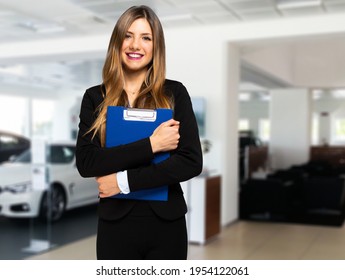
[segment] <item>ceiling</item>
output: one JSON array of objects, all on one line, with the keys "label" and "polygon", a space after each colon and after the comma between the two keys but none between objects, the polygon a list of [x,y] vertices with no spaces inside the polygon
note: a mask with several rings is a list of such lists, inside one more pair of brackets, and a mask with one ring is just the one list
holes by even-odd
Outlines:
[{"label": "ceiling", "polygon": [[50,38],[71,36],[105,32],[112,28],[121,13],[130,6],[135,5],[145,4],[153,8],[160,18],[165,28],[174,28],[189,25],[200,25],[229,22],[241,22],[263,20],[275,18],[284,18],[339,13],[345,13],[345,0],[296,0],[299,2],[306,2],[320,1],[321,5],[284,9],[279,9],[276,2],[283,1],[295,1],[295,0],[179,0],[53,0],[47,1],[37,0],[0,0],[0,42],[5,42],[23,40],[32,40],[42,38]]},{"label": "ceiling", "polygon": [[[307,1],[308,2],[319,1],[321,5],[315,6],[281,9],[277,6],[277,2],[282,1],[295,1],[295,0],[166,0],[51,0],[47,1],[37,0],[0,0],[0,44],[11,42],[90,35],[97,34],[108,34],[112,31],[114,24],[121,13],[130,6],[144,4],[153,8],[160,18],[164,28],[179,28],[185,26],[197,25],[202,26],[223,23],[239,23],[272,19],[312,16],[345,13],[345,0],[296,0],[299,2]],[[78,89],[84,81],[98,82],[100,78],[95,72],[101,73],[102,61],[93,60],[87,61],[79,61],[29,65],[0,66],[0,83],[4,86],[13,84],[28,85],[44,88],[59,89],[63,84]],[[85,73],[86,69],[91,69],[84,64],[93,64],[93,73]],[[64,83],[60,83],[63,78]]]}]

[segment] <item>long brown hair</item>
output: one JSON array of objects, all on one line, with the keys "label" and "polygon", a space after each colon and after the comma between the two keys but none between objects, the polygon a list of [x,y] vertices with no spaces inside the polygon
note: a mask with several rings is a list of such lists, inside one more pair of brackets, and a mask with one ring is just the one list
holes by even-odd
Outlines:
[{"label": "long brown hair", "polygon": [[104,146],[105,140],[105,134],[106,114],[108,106],[127,106],[127,97],[124,91],[124,75],[121,58],[121,48],[127,32],[134,21],[141,18],[145,18],[148,22],[151,28],[153,37],[153,58],[148,67],[145,79],[141,87],[140,91],[133,107],[154,109],[155,108],[172,108],[172,102],[164,92],[163,87],[165,79],[166,70],[165,43],[163,30],[160,22],[157,16],[152,9],[144,5],[140,6],[134,6],[126,10],[119,18],[115,26],[111,36],[105,61],[102,74],[103,78],[102,92],[104,97],[103,101],[97,109],[99,114],[88,132],[93,132],[93,137],[99,132],[102,146]]}]

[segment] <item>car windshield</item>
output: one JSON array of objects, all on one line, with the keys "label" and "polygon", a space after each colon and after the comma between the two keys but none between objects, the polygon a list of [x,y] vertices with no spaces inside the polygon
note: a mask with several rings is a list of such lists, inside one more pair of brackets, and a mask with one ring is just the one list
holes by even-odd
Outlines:
[{"label": "car windshield", "polygon": [[[58,164],[65,163],[69,163],[73,160],[75,152],[75,147],[63,145],[52,145],[49,150],[50,152],[47,156],[47,162],[49,163]],[[32,150],[28,149],[15,158],[12,162],[29,163],[31,162],[31,151]]]}]

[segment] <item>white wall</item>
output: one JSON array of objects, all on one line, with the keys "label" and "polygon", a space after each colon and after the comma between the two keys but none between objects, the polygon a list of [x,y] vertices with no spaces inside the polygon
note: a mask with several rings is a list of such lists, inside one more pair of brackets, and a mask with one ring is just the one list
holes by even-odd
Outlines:
[{"label": "white wall", "polygon": [[[224,149],[221,160],[222,166],[222,213],[222,224],[224,225],[233,221],[237,220],[238,216],[239,184],[238,173],[239,175],[238,166],[239,159],[238,144],[238,120],[239,110],[238,93],[240,74],[240,57],[239,48],[233,44],[227,44],[227,53],[225,63],[226,67],[223,68],[222,80],[226,82],[225,86],[222,92],[226,96],[223,100],[220,112],[223,118],[222,125],[218,127],[218,130],[224,130],[224,134],[221,139],[223,143]],[[213,118],[217,119],[217,113]]]},{"label": "white wall", "polygon": [[[191,96],[203,96],[206,100],[206,133],[205,138],[211,141],[212,145],[211,150],[204,158],[204,167],[213,173],[222,175],[222,224],[227,224],[237,219],[238,215],[237,211],[238,199],[238,185],[237,181],[238,173],[237,136],[238,102],[239,62],[239,55],[237,46],[229,45],[222,40],[205,40],[208,36],[199,28],[185,32],[181,32],[181,30],[177,30],[166,32],[167,58],[167,74],[168,78],[179,80],[186,86]],[[191,34],[193,34],[193,40],[191,40]]]},{"label": "white wall", "polygon": [[244,60],[251,64],[255,65],[268,73],[274,74],[274,76],[292,85],[300,87],[318,87],[325,88],[344,87],[345,83],[345,57],[342,52],[345,48],[345,41],[343,37],[338,38],[328,37],[313,38],[296,40],[296,38],[292,39],[278,40],[268,40],[267,42],[252,46],[248,43],[243,43],[243,48],[242,52]]},{"label": "white wall", "polygon": [[331,41],[319,40],[314,39],[299,45],[294,51],[294,64],[293,69],[294,77],[293,75],[294,84],[303,87],[319,87],[323,88],[328,87],[334,88],[337,87],[344,87],[345,83],[345,55],[344,57],[345,41],[341,38],[337,38]]}]

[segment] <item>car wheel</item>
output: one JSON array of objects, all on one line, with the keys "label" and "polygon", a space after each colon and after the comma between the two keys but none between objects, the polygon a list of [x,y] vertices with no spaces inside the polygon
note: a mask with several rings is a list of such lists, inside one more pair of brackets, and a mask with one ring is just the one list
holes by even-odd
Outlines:
[{"label": "car wheel", "polygon": [[50,191],[45,193],[42,199],[41,206],[40,217],[45,220],[54,222],[60,219],[62,216],[65,210],[66,204],[66,200],[65,195],[62,188],[58,186],[54,185],[53,184]]}]

